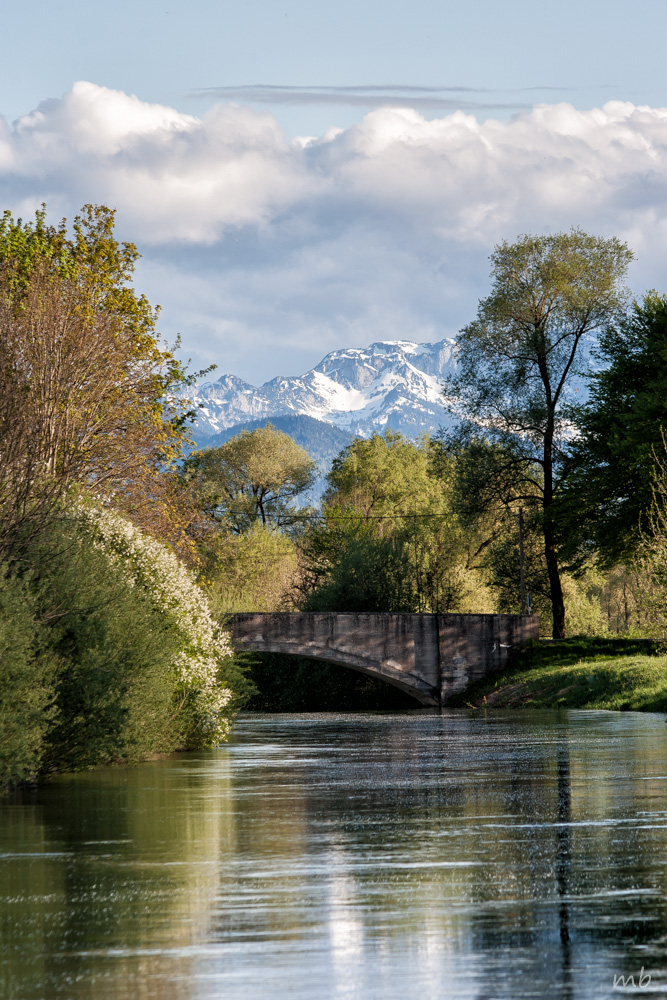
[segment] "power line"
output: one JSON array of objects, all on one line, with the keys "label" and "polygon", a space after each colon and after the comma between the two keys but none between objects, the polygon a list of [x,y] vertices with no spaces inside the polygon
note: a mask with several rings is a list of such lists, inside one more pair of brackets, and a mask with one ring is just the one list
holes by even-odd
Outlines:
[{"label": "power line", "polygon": [[[446,518],[455,516],[454,512],[409,512],[411,513],[388,514],[334,514],[326,513],[298,514],[287,513],[282,516],[264,514],[264,520],[301,520],[305,521],[314,520],[386,520],[390,519],[403,520],[418,518]],[[233,516],[241,517],[251,515],[253,511],[227,508],[224,513]],[[497,512],[504,516],[510,516],[518,517],[517,513],[509,507]]]},{"label": "power line", "polygon": [[[426,512],[418,513],[392,514],[369,514],[343,515],[318,513],[312,514],[286,514],[281,518],[267,514],[263,516],[265,520],[339,520],[365,520],[376,519],[381,520],[394,519],[403,520],[415,518],[443,518],[452,517],[451,513],[438,512],[434,513]],[[247,516],[252,512],[245,510],[233,510],[229,509],[224,512],[232,516]]]}]

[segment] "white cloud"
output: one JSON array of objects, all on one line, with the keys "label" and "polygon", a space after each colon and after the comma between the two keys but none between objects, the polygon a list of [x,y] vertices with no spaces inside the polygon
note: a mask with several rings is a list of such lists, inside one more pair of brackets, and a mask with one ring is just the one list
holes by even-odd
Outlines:
[{"label": "white cloud", "polygon": [[151,298],[162,301],[165,330],[181,329],[185,346],[198,361],[217,360],[223,369],[258,378],[307,367],[331,348],[399,335],[423,340],[451,333],[474,314],[477,299],[488,286],[488,255],[494,243],[526,231],[543,232],[578,225],[593,232],[627,238],[639,256],[631,277],[636,290],[661,283],[667,240],[667,111],[618,102],[581,112],[566,104],[537,106],[503,123],[458,112],[430,121],[411,108],[379,108],[345,131],[333,128],[321,137],[287,141],[272,114],[221,103],[202,119],[89,83],[78,83],[60,100],[48,101],[10,128],[0,120],[0,188],[4,205],[25,215],[45,200],[51,216],[72,215],[85,201],[104,202],[117,208],[120,234],[136,242],[146,255],[138,277]]}]

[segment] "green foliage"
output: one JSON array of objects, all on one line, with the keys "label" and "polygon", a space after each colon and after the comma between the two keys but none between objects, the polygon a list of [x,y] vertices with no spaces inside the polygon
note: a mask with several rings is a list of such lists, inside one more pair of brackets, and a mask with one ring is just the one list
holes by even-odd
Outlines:
[{"label": "green foliage", "polygon": [[[620,286],[632,256],[626,245],[615,239],[600,239],[577,230],[542,237],[522,236],[515,244],[501,243],[492,254],[492,294],[479,302],[477,319],[462,329],[458,340],[459,358],[457,373],[444,388],[452,410],[468,421],[472,438],[482,435],[492,444],[501,445],[505,456],[512,459],[502,472],[505,483],[514,480],[514,498],[541,506],[545,557],[549,583],[554,637],[564,634],[565,612],[557,549],[558,528],[553,511],[554,499],[568,470],[568,423],[572,401],[571,382],[578,372],[588,337],[615,316],[626,298]],[[488,466],[481,469],[481,484],[488,484]]]},{"label": "green foliage", "polygon": [[370,612],[409,612],[414,610],[419,598],[415,591],[414,570],[407,537],[395,529],[383,536],[373,523],[347,519],[339,522],[334,508],[323,526],[314,530],[308,542],[308,555],[311,560],[319,554],[319,564],[322,569],[321,581],[303,598],[302,609],[309,611]]},{"label": "green foliage", "polygon": [[271,526],[258,523],[242,533],[209,532],[202,541],[199,550],[201,561],[201,577],[207,587],[212,612],[219,618],[228,613],[250,611],[267,612],[281,609],[288,601],[297,568],[297,553],[294,539]]},{"label": "green foliage", "polygon": [[329,474],[322,521],[313,525],[301,541],[303,569],[301,606],[310,610],[365,611],[435,611],[462,610],[472,602],[482,583],[470,568],[467,539],[451,503],[451,467],[446,461],[434,462],[429,440],[415,444],[389,429],[384,435],[374,434],[369,440],[357,439],[335,459]]},{"label": "green foliage", "polygon": [[[520,560],[518,522],[514,514],[510,511],[503,519],[485,555],[484,563],[489,573],[488,582],[497,599],[497,610],[501,613],[520,614]],[[532,612],[538,615],[548,635],[551,607],[549,583],[544,555],[543,539],[539,512],[529,511],[524,520],[524,542],[525,584]]]},{"label": "green foliage", "polygon": [[398,432],[387,429],[383,435],[375,433],[368,439],[357,438],[334,459],[327,479],[329,486],[324,498],[325,504],[338,502],[351,511],[365,516],[380,515],[399,517],[417,513],[431,512],[427,505],[431,499],[439,500],[437,485],[428,478],[429,448],[415,445]]},{"label": "green foliage", "polygon": [[576,577],[567,574],[563,574],[563,586],[566,602],[565,632],[567,636],[584,635],[602,637],[622,630],[613,627],[604,599],[610,591],[608,579],[602,574],[596,566],[592,565]]},{"label": "green foliage", "polygon": [[316,467],[310,456],[289,437],[269,424],[252,431],[244,431],[223,445],[192,453],[184,464],[182,474],[193,490],[198,507],[221,524],[240,534],[257,522],[283,527],[293,524],[303,512],[294,503],[313,483]]},{"label": "green foliage", "polygon": [[179,745],[186,749],[216,745],[226,738],[233,709],[234,689],[239,673],[235,663],[228,635],[213,618],[205,595],[190,572],[166,546],[142,534],[126,519],[112,512],[80,502],[76,511],[80,523],[89,532],[95,546],[99,548],[132,588],[153,606],[163,622],[177,636],[177,655],[171,660],[171,669],[164,681],[172,687],[172,704],[180,732]]},{"label": "green foliage", "polygon": [[134,587],[76,524],[60,523],[38,541],[29,556],[37,575],[35,585],[40,618],[47,623],[43,637],[44,652],[58,663],[55,679],[57,714],[48,732],[40,771],[80,769],[121,760],[134,760],[175,749],[180,743],[173,705],[172,663],[179,649],[178,635],[141,590]]},{"label": "green foliage", "polygon": [[37,771],[42,757],[46,729],[54,721],[54,678],[58,658],[43,649],[43,629],[36,620],[36,602],[26,583],[12,576],[4,566],[0,572],[0,662],[2,666],[0,674],[0,788],[33,777]]},{"label": "green foliage", "polygon": [[439,434],[432,443],[434,461],[438,463],[449,462],[453,506],[468,528],[475,528],[483,534],[494,534],[500,524],[508,515],[517,514],[520,506],[539,512],[542,505],[543,475],[540,464],[527,462],[519,442],[511,438],[500,441],[472,426],[464,425],[455,432]]},{"label": "green foliage", "polygon": [[644,536],[650,533],[650,516],[654,498],[654,481],[658,462],[665,453],[664,431],[667,426],[667,298],[650,292],[641,302],[635,302],[630,312],[605,330],[596,353],[601,369],[590,376],[590,399],[576,414],[579,433],[573,451],[573,469],[559,507],[559,517],[563,525],[563,549],[577,566],[594,550],[606,567],[631,559]]},{"label": "green foliage", "polygon": [[[480,564],[486,572],[487,585],[495,597],[494,610],[500,613],[517,614],[521,612],[520,589],[520,554],[518,517],[515,509],[508,509],[488,526],[491,535],[479,554]],[[619,622],[614,620],[611,605],[615,596],[611,581],[593,567],[587,567],[577,578],[565,573],[561,575],[566,611],[564,632],[568,636],[583,634],[605,635],[610,631],[624,631]],[[531,612],[539,616],[541,635],[551,635],[551,600],[539,511],[529,509],[523,519],[524,574],[527,597]]]}]

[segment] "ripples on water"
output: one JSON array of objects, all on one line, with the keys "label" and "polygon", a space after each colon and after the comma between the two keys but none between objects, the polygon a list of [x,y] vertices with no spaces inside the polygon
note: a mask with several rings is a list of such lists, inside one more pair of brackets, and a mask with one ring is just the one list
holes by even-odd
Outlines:
[{"label": "ripples on water", "polygon": [[[215,998],[326,1000],[379,998],[391,1000],[591,998],[631,995],[667,996],[667,732],[664,716],[583,712],[492,712],[487,713],[242,716],[230,744],[221,750],[178,756],[132,769],[110,769],[62,778],[2,805],[0,813],[0,996],[13,1000],[208,1000]],[[614,977],[634,975],[636,989],[614,990]]]}]

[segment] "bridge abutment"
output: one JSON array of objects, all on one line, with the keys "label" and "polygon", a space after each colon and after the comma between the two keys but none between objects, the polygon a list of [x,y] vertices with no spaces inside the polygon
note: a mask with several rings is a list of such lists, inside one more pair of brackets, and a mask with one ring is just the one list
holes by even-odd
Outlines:
[{"label": "bridge abutment", "polygon": [[539,620],[537,616],[472,614],[442,614],[436,616],[438,623],[440,670],[440,704],[445,705],[452,696],[460,693],[475,682],[504,668],[513,652],[539,636]]}]

